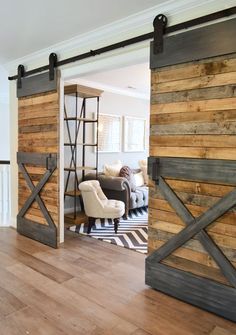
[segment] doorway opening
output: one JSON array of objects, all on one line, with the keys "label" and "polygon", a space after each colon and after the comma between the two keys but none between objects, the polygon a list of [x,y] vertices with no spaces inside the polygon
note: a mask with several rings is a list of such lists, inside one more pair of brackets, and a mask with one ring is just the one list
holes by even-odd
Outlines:
[{"label": "doorway opening", "polygon": [[[99,211],[93,215],[96,219],[89,235],[94,238],[147,254],[148,193],[147,160],[149,149],[148,145],[149,131],[150,85],[150,79],[149,62],[143,61],[138,64],[118,67],[111,69],[98,70],[91,73],[81,74],[65,81],[64,98],[64,188],[65,192],[64,197],[65,230],[87,235],[89,222],[83,197],[80,190],[81,181],[97,180],[106,198],[110,200],[121,201],[124,205],[124,211],[121,216],[117,232],[115,234],[114,221],[108,216],[100,218]],[[74,173],[69,168],[76,159],[76,167]],[[71,91],[74,86],[73,94],[66,94]],[[96,207],[95,198],[92,205]],[[87,96],[83,94],[86,90]]]}]

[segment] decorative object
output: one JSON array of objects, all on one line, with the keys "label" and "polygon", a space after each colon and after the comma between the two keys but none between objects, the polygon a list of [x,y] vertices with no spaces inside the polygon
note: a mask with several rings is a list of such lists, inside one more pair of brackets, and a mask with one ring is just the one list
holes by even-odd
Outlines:
[{"label": "decorative object", "polygon": [[113,152],[120,152],[121,150],[121,141],[122,127],[121,116],[106,114],[100,114],[99,116],[98,131],[98,152],[102,152],[106,153]]},{"label": "decorative object", "polygon": [[147,159],[143,159],[145,160],[140,160],[139,162],[139,166],[143,174],[145,184],[148,185],[148,181],[147,166]]},{"label": "decorative object", "polygon": [[112,164],[104,164],[104,174],[107,176],[111,176],[118,177],[121,169],[122,168],[122,164],[120,160],[117,161]]},{"label": "decorative object", "polygon": [[124,132],[123,143],[124,148],[123,148],[125,152],[140,152],[145,151],[146,138],[146,120],[142,118],[130,117],[124,117]]}]

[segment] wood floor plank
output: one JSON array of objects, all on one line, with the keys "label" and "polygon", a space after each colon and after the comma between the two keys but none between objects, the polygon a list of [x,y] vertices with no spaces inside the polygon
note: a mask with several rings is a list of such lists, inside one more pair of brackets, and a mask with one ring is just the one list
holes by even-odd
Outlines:
[{"label": "wood floor plank", "polygon": [[145,256],[141,254],[84,236],[80,236],[70,232],[66,232],[66,241],[60,249],[53,249],[19,235],[13,229],[4,229],[0,235],[0,334],[15,335],[31,334],[38,335],[145,335],[208,335],[215,329],[224,330],[226,335],[236,333],[236,325],[229,321],[163,294],[146,286],[144,282],[144,266]]}]

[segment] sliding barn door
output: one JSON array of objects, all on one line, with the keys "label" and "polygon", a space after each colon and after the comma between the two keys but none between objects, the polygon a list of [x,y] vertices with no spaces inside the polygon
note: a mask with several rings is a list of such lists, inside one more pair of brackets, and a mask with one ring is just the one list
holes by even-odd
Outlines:
[{"label": "sliding barn door", "polygon": [[236,322],[236,48],[235,44],[236,28],[236,19],[164,38],[164,53],[155,55],[151,49],[152,86],[149,173],[151,181],[149,204],[149,255],[146,260],[146,283],[156,289],[232,320]]},{"label": "sliding barn door", "polygon": [[59,221],[59,171],[58,167],[59,163],[59,113],[60,109],[59,100],[59,87],[58,72],[55,72],[53,78],[49,79],[49,73],[45,73],[35,76],[27,78],[22,78],[17,88],[18,102],[18,147],[17,160],[19,168],[19,212],[17,218],[17,230],[21,234],[53,247],[57,247],[58,243],[60,222]]}]

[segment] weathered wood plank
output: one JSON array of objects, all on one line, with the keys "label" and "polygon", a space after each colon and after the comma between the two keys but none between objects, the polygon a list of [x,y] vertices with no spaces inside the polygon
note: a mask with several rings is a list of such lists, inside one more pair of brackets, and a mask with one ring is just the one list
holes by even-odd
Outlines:
[{"label": "weathered wood plank", "polygon": [[154,146],[169,147],[191,147],[223,148],[232,148],[236,147],[236,136],[224,135],[217,136],[213,135],[187,135],[165,136],[160,136],[150,135],[150,145]]},{"label": "weathered wood plank", "polygon": [[173,81],[161,83],[156,83],[154,82],[152,86],[152,90],[156,93],[162,93],[182,91],[197,89],[200,89],[210,87],[230,85],[234,85],[236,81],[236,72],[230,72],[228,73],[223,73],[212,75],[203,76],[194,78],[186,79],[175,80]]},{"label": "weathered wood plank", "polygon": [[222,86],[218,87],[204,88],[201,89],[189,90],[177,92],[161,93],[158,94],[154,91],[152,91],[151,98],[151,104],[159,103],[160,104],[168,103],[183,102],[202,100],[217,99],[230,98],[234,98],[236,95],[236,91],[233,86]]},{"label": "weathered wood plank", "polygon": [[196,147],[178,147],[180,146],[172,147],[163,147],[157,146],[153,145],[155,146],[150,146],[150,156],[174,157],[191,158],[203,158],[212,159],[231,160],[235,159],[236,155],[236,149],[234,148],[210,148],[204,147],[206,148]]},{"label": "weathered wood plank", "polygon": [[236,290],[230,287],[205,279],[184,271],[175,269],[163,264],[153,264],[147,258],[146,263],[146,284],[167,294],[174,296],[179,299],[186,301],[192,304],[208,310],[214,313],[220,314],[222,316],[233,321],[236,320],[235,302],[236,298]]},{"label": "weathered wood plank", "polygon": [[229,110],[211,111],[205,112],[207,111],[192,113],[194,112],[190,112],[178,113],[177,112],[173,113],[155,114],[151,115],[150,121],[151,125],[173,125],[181,123],[181,124],[186,123],[192,122],[203,123],[203,122],[208,123],[219,123],[219,127],[224,125],[224,123],[228,121],[232,122],[236,120],[236,109],[233,109]]},{"label": "weathered wood plank", "polygon": [[[150,57],[150,65],[151,69],[159,68],[164,66],[194,61],[200,59],[235,53],[236,49],[234,45],[234,40],[236,32],[236,28],[235,19],[231,19],[220,22],[184,32],[170,36],[164,36],[164,48],[163,52],[156,55],[153,52],[153,42],[151,42]],[[219,35],[222,42],[219,43]]]},{"label": "weathered wood plank", "polygon": [[216,99],[212,99],[209,96],[209,100],[195,101],[175,102],[165,103],[161,104],[161,103],[152,104],[151,107],[151,115],[155,114],[159,114],[172,113],[170,114],[179,113],[188,113],[192,112],[193,113],[214,111],[218,111],[235,110],[236,98]]},{"label": "weathered wood plank", "polygon": [[186,79],[204,76],[222,73],[234,72],[236,67],[236,59],[229,55],[228,57],[224,55],[223,57],[217,57],[217,59],[210,60],[206,60],[201,63],[201,62],[179,65],[170,66],[167,68],[158,69],[154,69],[151,74],[152,78],[151,77],[152,82],[159,84],[160,83],[173,81]]}]

